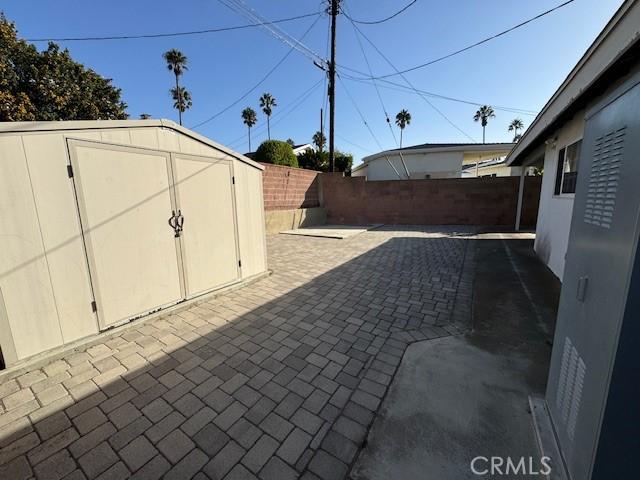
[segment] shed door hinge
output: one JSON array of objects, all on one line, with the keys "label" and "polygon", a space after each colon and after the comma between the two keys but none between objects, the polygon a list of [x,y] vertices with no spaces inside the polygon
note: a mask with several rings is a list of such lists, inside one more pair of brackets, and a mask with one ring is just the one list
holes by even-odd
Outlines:
[{"label": "shed door hinge", "polygon": [[69,178],[73,178],[74,176],[73,168],[72,165],[67,165],[67,170],[68,176]]},{"label": "shed door hinge", "polygon": [[232,184],[236,185],[235,184],[235,176],[232,176]]},{"label": "shed door hinge", "polygon": [[240,259],[238,262],[238,266],[241,267],[242,267],[242,264]]},{"label": "shed door hinge", "polygon": [[96,301],[92,301],[91,304],[92,312],[96,313],[97,311],[97,305]]}]

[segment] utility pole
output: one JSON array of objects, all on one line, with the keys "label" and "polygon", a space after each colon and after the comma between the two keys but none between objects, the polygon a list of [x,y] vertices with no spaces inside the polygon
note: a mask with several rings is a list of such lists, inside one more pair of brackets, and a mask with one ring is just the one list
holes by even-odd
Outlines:
[{"label": "utility pole", "polygon": [[336,52],[336,23],[339,7],[340,0],[329,0],[331,4],[331,57],[329,65],[329,97],[330,113],[329,136],[329,153],[330,171],[334,173],[335,161],[334,133],[335,125],[335,80],[336,70],[335,66]]},{"label": "utility pole", "polygon": [[319,147],[320,152],[322,153],[323,149],[322,140],[324,138],[323,127],[323,108],[321,108],[320,111],[320,134],[321,144]]}]

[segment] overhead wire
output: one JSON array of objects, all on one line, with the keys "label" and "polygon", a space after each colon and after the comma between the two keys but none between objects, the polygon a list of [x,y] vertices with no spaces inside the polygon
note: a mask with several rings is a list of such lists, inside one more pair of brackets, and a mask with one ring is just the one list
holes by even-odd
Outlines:
[{"label": "overhead wire", "polygon": [[539,19],[564,7],[574,2],[576,0],[567,0],[567,1],[526,20],[514,26],[462,48],[450,53],[407,69],[401,70],[396,70],[396,72],[383,75],[375,76],[375,79],[382,79],[403,74],[424,68],[472,49],[509,33]]},{"label": "overhead wire", "polygon": [[[163,33],[122,35],[77,37],[52,37],[30,38],[24,39],[29,42],[61,41],[68,42],[91,41],[133,40],[138,39],[147,39],[173,37],[197,35],[224,32],[258,27],[263,26],[259,23],[253,23],[241,25],[189,31]],[[276,24],[289,22],[315,16],[320,16],[320,12],[312,12],[310,13],[269,21],[270,24]]]},{"label": "overhead wire", "polygon": [[[400,74],[401,77],[407,85],[419,95],[424,101],[453,127],[474,143],[476,140],[458,126],[443,112],[439,109],[422,94],[418,91],[414,85],[408,80],[404,74]],[[354,27],[360,34],[374,49],[394,70],[399,71],[395,66],[388,58],[361,30],[355,23],[351,22]]]},{"label": "overhead wire", "polygon": [[413,0],[408,4],[398,11],[391,15],[385,18],[379,20],[373,21],[369,21],[357,20],[352,18],[345,12],[345,16],[355,23],[367,25],[371,25],[380,24],[392,19],[401,14],[417,2],[417,0]]},{"label": "overhead wire", "polygon": [[[264,76],[255,84],[238,98],[218,112],[206,119],[192,126],[191,128],[196,129],[212,121],[236,105],[243,100],[254,91],[272,75],[278,68],[290,55],[295,50],[292,46],[287,52]],[[305,38],[308,33],[312,30],[321,17],[319,15],[306,30],[300,38],[301,40]]]},{"label": "overhead wire", "polygon": [[[495,105],[490,102],[480,102],[448,96],[416,88],[418,92],[427,96],[450,101],[476,106],[491,104],[494,109],[507,112],[532,116],[536,116],[537,112],[530,110],[504,106]],[[415,94],[414,90],[408,86],[384,79],[378,81],[379,87],[397,91],[401,91]],[[365,80],[343,73],[343,77],[352,81],[364,83],[372,82],[375,80],[369,79]]]},{"label": "overhead wire", "polygon": [[[355,100],[347,88],[344,82],[339,74],[336,74],[337,77],[344,90],[359,116],[360,116],[361,120],[381,151],[384,152],[384,149],[368,123],[365,118],[364,115],[358,106]],[[399,179],[403,178],[385,153],[385,157],[388,163],[392,168],[395,172]]]},{"label": "overhead wire", "polygon": [[339,138],[343,141],[350,144],[351,145],[362,150],[371,153],[375,153],[371,149],[360,145],[348,139],[337,133],[335,133],[335,136]]},{"label": "overhead wire", "polygon": [[223,5],[250,20],[258,23],[273,36],[303,54],[313,62],[325,62],[324,58],[301,42],[293,37],[276,25],[271,24],[263,17],[253,9],[245,4],[242,0],[218,0]]},{"label": "overhead wire", "polygon": [[[395,144],[398,146],[399,144],[392,126],[391,125],[389,115],[381,95],[376,81],[372,80],[373,84],[387,124],[388,125]],[[352,20],[353,30],[358,44],[368,70],[371,76],[373,76],[371,66],[368,59],[358,32],[355,28]],[[345,10],[345,15],[347,15]]]},{"label": "overhead wire", "polygon": [[[270,123],[272,127],[278,124],[294,111],[301,106],[322,83],[322,79],[320,79],[296,97],[293,101],[279,109],[272,115],[271,119],[277,118],[275,122]],[[265,133],[267,122],[265,121],[256,126],[255,134]],[[247,136],[244,134],[227,143],[230,147],[237,144]]]}]

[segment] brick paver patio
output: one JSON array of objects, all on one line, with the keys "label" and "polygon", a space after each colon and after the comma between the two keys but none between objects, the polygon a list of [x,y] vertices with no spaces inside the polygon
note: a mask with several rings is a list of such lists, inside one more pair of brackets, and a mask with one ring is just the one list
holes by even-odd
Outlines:
[{"label": "brick paver patio", "polygon": [[16,480],[33,477],[45,479],[120,478],[278,479],[303,478],[341,479],[347,475],[408,343],[458,333],[468,316],[471,287],[471,247],[464,237],[428,228],[398,227],[372,231],[344,240],[279,235],[269,239],[269,263],[274,275],[240,289],[209,299],[174,314],[132,324],[128,328],[29,369],[0,374],[0,478]]}]

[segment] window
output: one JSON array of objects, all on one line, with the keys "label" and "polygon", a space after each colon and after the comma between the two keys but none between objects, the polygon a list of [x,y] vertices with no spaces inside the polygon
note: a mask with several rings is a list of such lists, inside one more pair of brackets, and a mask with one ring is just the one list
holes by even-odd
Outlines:
[{"label": "window", "polygon": [[554,195],[573,194],[575,193],[579,159],[581,146],[581,140],[559,150],[558,158],[556,178],[554,191]]}]

